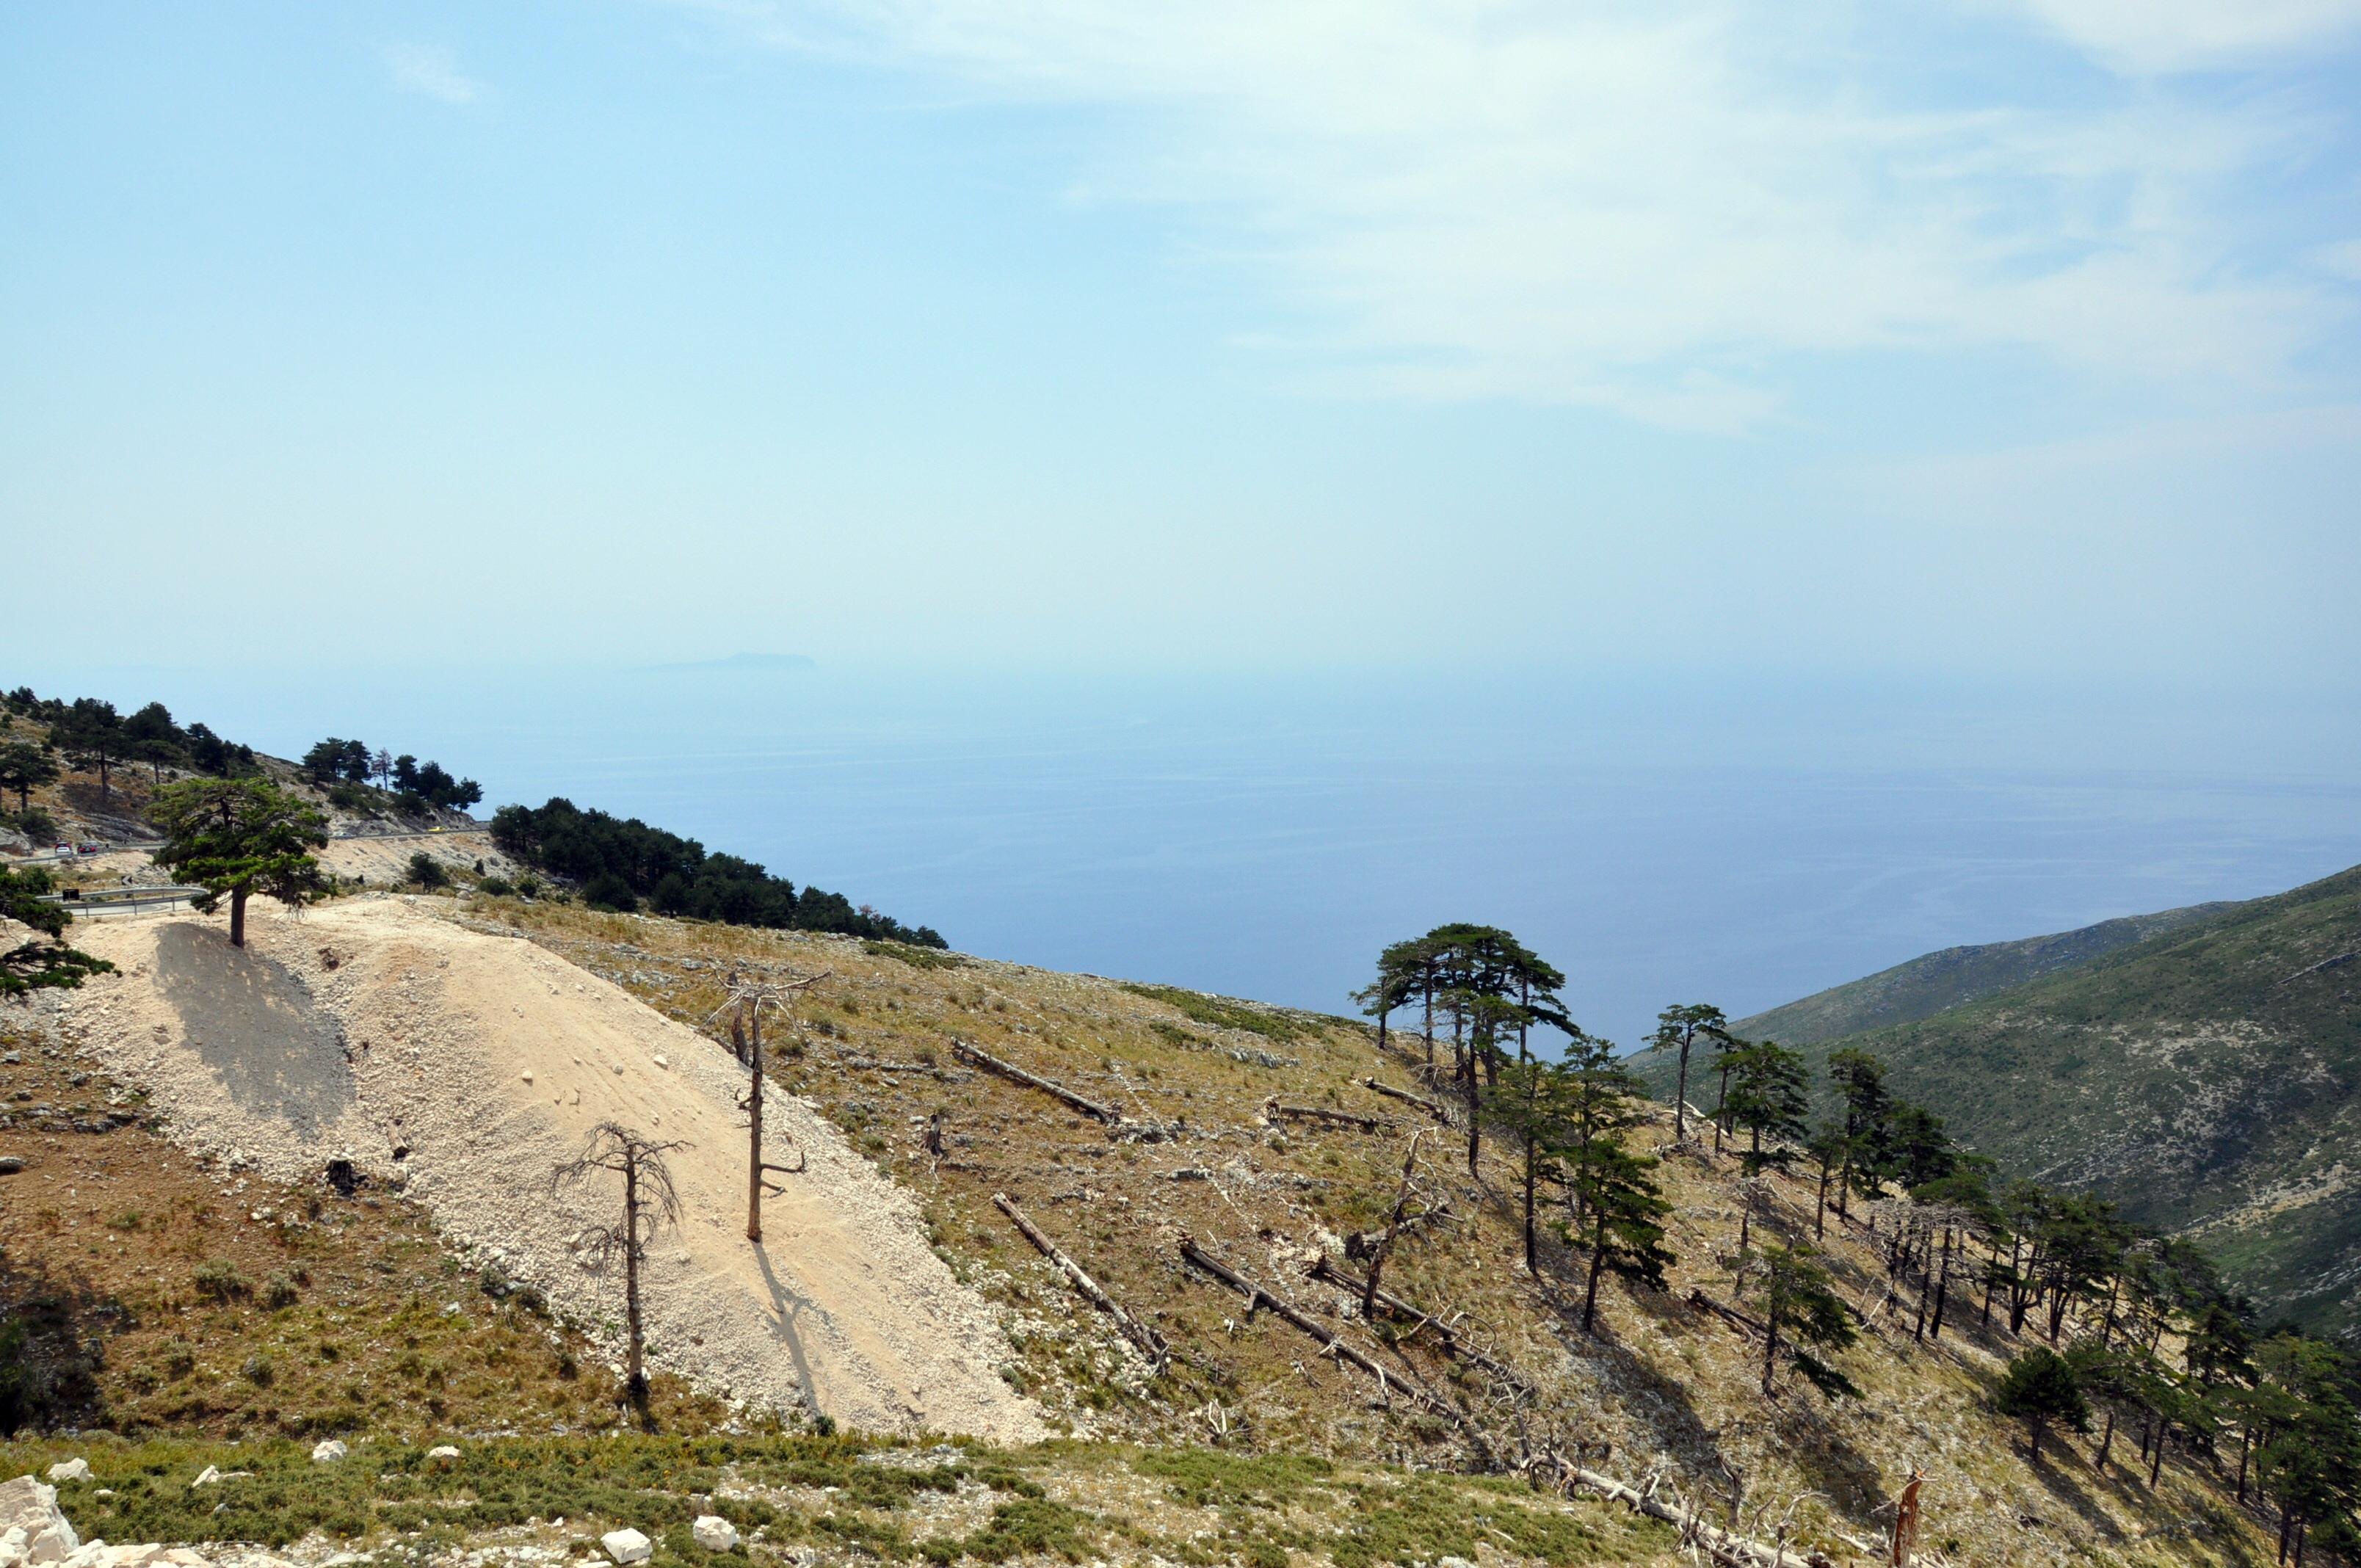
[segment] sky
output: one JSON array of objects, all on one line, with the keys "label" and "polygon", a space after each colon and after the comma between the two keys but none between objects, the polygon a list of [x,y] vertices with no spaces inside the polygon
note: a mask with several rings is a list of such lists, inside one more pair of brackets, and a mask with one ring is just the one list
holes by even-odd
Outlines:
[{"label": "sky", "polygon": [[841,664],[1095,671],[1550,668],[1979,682],[2071,674],[2253,691],[2361,686],[2361,0],[1652,0],[1647,4],[1290,0],[605,0],[319,5],[12,5],[0,14],[0,537],[11,583],[0,652],[227,667],[802,652]]}]

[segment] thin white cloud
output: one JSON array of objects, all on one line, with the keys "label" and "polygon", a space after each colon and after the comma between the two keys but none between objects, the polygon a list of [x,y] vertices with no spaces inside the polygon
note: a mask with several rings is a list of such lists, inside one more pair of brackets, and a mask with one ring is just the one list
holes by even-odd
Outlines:
[{"label": "thin white cloud", "polygon": [[[2273,381],[2344,313],[2345,297],[2313,267],[2257,268],[2223,208],[2252,170],[2301,148],[2319,129],[2279,106],[2227,106],[2131,91],[2092,107],[2034,107],[2017,96],[2012,60],[1988,65],[1978,93],[1923,15],[1901,23],[1872,0],[1608,0],[1577,7],[1532,0],[1204,0],[1159,7],[1125,0],[710,0],[704,7],[786,48],[842,50],[945,75],[965,90],[1111,110],[1079,185],[1088,198],[1170,203],[1197,214],[1204,249],[1263,270],[1302,313],[1298,340],[1324,380],[1389,394],[1593,403],[1660,422],[1732,429],[1760,422],[1778,405],[1782,356],[2024,349],[2103,377],[2250,387]],[[2029,0],[2096,29],[2103,0]],[[2258,0],[2261,9],[2345,6],[2361,0]]]},{"label": "thin white cloud", "polygon": [[383,46],[380,52],[392,82],[397,88],[453,104],[470,104],[486,95],[486,84],[462,71],[451,49],[438,46],[396,43]]},{"label": "thin white cloud", "polygon": [[2361,0],[2017,0],[2024,11],[2065,39],[2121,71],[2151,73],[2219,69],[2337,44],[2361,33]]}]

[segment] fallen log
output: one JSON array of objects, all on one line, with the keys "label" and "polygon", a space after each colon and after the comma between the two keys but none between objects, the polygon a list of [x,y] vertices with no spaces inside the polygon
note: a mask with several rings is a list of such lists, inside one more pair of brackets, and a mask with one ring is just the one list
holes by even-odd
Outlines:
[{"label": "fallen log", "polygon": [[1693,1543],[1725,1568],[1828,1568],[1828,1560],[1817,1552],[1806,1557],[1716,1527],[1696,1513],[1674,1508],[1623,1483],[1575,1464],[1553,1449],[1543,1451],[1538,1462],[1556,1475],[1562,1485],[1576,1485],[1675,1528],[1685,1543]]},{"label": "fallen log", "polygon": [[1693,1288],[1686,1299],[1689,1304],[1715,1314],[1743,1333],[1759,1338],[1766,1332],[1763,1324],[1741,1310],[1717,1301],[1700,1288]]},{"label": "fallen log", "polygon": [[1386,1084],[1373,1077],[1361,1080],[1364,1086],[1374,1091],[1415,1106],[1446,1125],[1451,1120],[1449,1113],[1440,1105],[1422,1097]]},{"label": "fallen log", "polygon": [[1280,1298],[1256,1285],[1206,1253],[1185,1234],[1179,1243],[1182,1261],[1214,1277],[1246,1298],[1249,1315],[1259,1307],[1265,1307],[1293,1327],[1320,1343],[1327,1353],[1357,1367],[1373,1377],[1389,1398],[1397,1388],[1417,1407],[1453,1423],[1487,1464],[1492,1463],[1492,1449],[1474,1422],[1459,1409],[1431,1391],[1395,1374]]},{"label": "fallen log", "polygon": [[1154,1371],[1161,1372],[1170,1359],[1170,1348],[1155,1329],[1132,1316],[1092,1278],[1090,1275],[1037,1228],[1005,1193],[995,1193],[993,1201],[1033,1245],[1053,1263],[1085,1299],[1114,1320],[1126,1337],[1148,1356]]},{"label": "fallen log", "polygon": [[1292,1105],[1280,1102],[1275,1097],[1266,1100],[1263,1109],[1268,1116],[1281,1116],[1350,1127],[1372,1133],[1383,1130],[1388,1124],[1383,1118],[1319,1107]]},{"label": "fallen log", "polygon": [[[1376,1304],[1392,1317],[1413,1323],[1413,1332],[1430,1328],[1446,1354],[1480,1369],[1523,1396],[1532,1397],[1538,1391],[1511,1368],[1468,1344],[1444,1322],[1391,1292],[1380,1288],[1375,1292]],[[1356,1279],[1323,1254],[1308,1271],[1311,1277],[1351,1292],[1356,1298],[1368,1299],[1367,1280]]]},{"label": "fallen log", "polygon": [[963,1041],[954,1040],[952,1044],[954,1052],[990,1072],[1046,1093],[1084,1114],[1112,1125],[1121,1124],[1126,1119],[1116,1111],[1087,1099],[1058,1083],[996,1058]]}]

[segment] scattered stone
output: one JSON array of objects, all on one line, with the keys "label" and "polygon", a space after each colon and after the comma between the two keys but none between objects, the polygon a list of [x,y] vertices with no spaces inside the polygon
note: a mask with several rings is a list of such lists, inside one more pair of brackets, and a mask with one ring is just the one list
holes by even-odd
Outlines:
[{"label": "scattered stone", "polygon": [[601,1537],[601,1545],[614,1563],[626,1565],[646,1562],[652,1556],[653,1547],[649,1538],[635,1529],[626,1528],[609,1532]]},{"label": "scattered stone", "polygon": [[75,1457],[51,1465],[47,1473],[47,1479],[52,1483],[90,1480],[92,1473],[85,1458]]},{"label": "scattered stone", "polygon": [[25,1168],[25,1161],[21,1157],[12,1156],[0,1156],[0,1175],[12,1175],[21,1172]]},{"label": "scattered stone", "polygon": [[223,1477],[222,1473],[214,1466],[209,1465],[191,1482],[191,1489],[200,1488],[219,1484]]},{"label": "scattered stone", "polygon": [[460,1457],[459,1450],[456,1446],[446,1445],[439,1445],[428,1451],[426,1457],[429,1462],[440,1464],[448,1464],[456,1463]]},{"label": "scattered stone", "polygon": [[347,1455],[347,1446],[341,1441],[331,1439],[320,1442],[313,1449],[311,1457],[313,1464],[324,1464],[341,1460]]},{"label": "scattered stone", "polygon": [[78,1536],[56,1503],[56,1489],[27,1475],[0,1484],[0,1560],[37,1565],[61,1562],[81,1545]]},{"label": "scattered stone", "polygon": [[736,1547],[740,1538],[736,1528],[727,1519],[716,1515],[703,1515],[697,1518],[692,1524],[692,1536],[697,1544],[710,1551],[728,1552]]}]

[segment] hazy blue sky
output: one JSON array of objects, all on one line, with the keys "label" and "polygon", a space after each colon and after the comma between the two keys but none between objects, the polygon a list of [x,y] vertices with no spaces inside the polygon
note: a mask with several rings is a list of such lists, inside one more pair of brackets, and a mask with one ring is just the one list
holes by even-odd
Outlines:
[{"label": "hazy blue sky", "polygon": [[2361,667],[2361,0],[1648,0],[1648,4],[1035,0],[555,0],[515,5],[12,5],[0,13],[0,507],[13,651],[85,622],[91,598],[25,591],[27,580],[102,582],[108,656],[164,663],[807,651],[833,660],[1127,667],[1498,663],[2008,675],[2063,668],[2237,685],[2349,684]]}]

